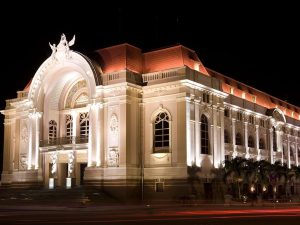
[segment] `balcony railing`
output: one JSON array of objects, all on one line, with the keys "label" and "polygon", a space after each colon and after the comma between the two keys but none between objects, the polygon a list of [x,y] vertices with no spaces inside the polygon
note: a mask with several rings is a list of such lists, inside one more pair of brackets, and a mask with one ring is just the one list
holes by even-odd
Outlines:
[{"label": "balcony railing", "polygon": [[40,147],[57,146],[67,145],[72,144],[81,144],[88,143],[88,136],[81,136],[77,137],[66,137],[56,138],[52,139],[40,140]]}]

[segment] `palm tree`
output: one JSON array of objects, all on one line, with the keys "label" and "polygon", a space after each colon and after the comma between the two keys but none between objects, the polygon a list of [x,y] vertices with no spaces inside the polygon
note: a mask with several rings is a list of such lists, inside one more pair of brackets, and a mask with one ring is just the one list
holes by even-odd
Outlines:
[{"label": "palm tree", "polygon": [[[270,179],[269,181],[269,176],[271,165],[268,161],[262,160],[261,161],[257,161],[255,162],[254,171],[254,176],[253,180],[256,186],[256,189],[258,189],[258,185],[259,183],[262,187],[266,186],[264,187],[268,186]],[[260,194],[259,192],[258,194]]]},{"label": "palm tree", "polygon": [[238,197],[240,200],[241,196],[240,184],[244,179],[244,168],[247,161],[247,160],[240,157],[237,157],[231,160],[225,160],[224,170],[225,170],[224,176],[223,178],[225,183],[228,183],[228,178],[230,178],[234,181],[233,182],[237,184],[238,190]]}]

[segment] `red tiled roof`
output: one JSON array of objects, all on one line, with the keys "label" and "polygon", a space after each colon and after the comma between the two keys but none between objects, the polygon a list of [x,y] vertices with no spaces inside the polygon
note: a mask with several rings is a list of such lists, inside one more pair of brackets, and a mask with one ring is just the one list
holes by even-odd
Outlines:
[{"label": "red tiled roof", "polygon": [[[254,102],[254,98],[256,98],[256,104],[257,104],[264,107],[268,109],[277,108],[279,108],[285,115],[295,119],[299,120],[299,114],[300,108],[286,102],[270,95],[251,87],[247,85],[237,81],[222,74],[212,70],[208,68],[206,68],[209,74],[214,77],[220,80],[221,82],[221,86],[223,91],[229,94],[230,94],[230,88],[233,88],[233,95],[237,97],[242,98],[243,92],[245,95],[245,99],[251,102]],[[294,112],[293,116],[292,112]]]},{"label": "red tiled roof", "polygon": [[25,88],[24,87],[23,91],[28,91],[29,93],[31,82],[32,82],[32,78],[27,84]]},{"label": "red tiled roof", "polygon": [[122,45],[118,45],[102,49],[95,51],[99,54],[100,58],[100,62],[99,63],[104,74],[105,73],[110,73],[119,71],[127,69],[137,73],[142,73],[142,57],[141,50],[138,48],[128,44],[120,44]]},{"label": "red tiled roof", "polygon": [[200,72],[204,74],[209,75],[208,74],[205,68],[194,51],[185,47],[181,45],[171,47],[162,49],[148,52],[143,54],[143,72],[148,73],[180,67],[187,66],[192,69],[198,66]]}]

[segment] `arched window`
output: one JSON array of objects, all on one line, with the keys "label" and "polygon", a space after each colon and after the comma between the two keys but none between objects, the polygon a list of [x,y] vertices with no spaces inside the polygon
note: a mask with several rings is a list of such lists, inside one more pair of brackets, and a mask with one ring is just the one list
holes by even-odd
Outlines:
[{"label": "arched window", "polygon": [[66,115],[66,137],[72,137],[73,135],[73,119],[72,115]]},{"label": "arched window", "polygon": [[165,112],[161,112],[155,117],[154,126],[154,152],[168,152],[170,144],[169,145],[170,139],[169,141],[170,135],[169,117],[168,114]]},{"label": "arched window", "polygon": [[236,145],[242,145],[242,137],[240,133],[237,133],[236,136]]},{"label": "arched window", "polygon": [[259,140],[259,149],[265,149],[265,145],[264,140],[265,139],[261,138]]},{"label": "arched window", "polygon": [[254,148],[254,140],[252,136],[249,136],[248,139],[248,147]]},{"label": "arched window", "polygon": [[56,121],[52,120],[50,120],[49,123],[49,136],[48,134],[49,141],[54,141],[57,137],[57,125]]},{"label": "arched window", "polygon": [[226,143],[230,143],[230,139],[228,130],[224,129],[224,142]]},{"label": "arched window", "polygon": [[80,113],[80,136],[85,137],[87,137],[89,134],[89,115],[86,111],[86,113]]},{"label": "arched window", "polygon": [[208,120],[206,116],[204,115],[202,115],[201,118],[201,154],[209,154],[209,143],[208,126]]},{"label": "arched window", "polygon": [[273,151],[276,152],[277,152],[277,136],[275,127],[273,127]]}]

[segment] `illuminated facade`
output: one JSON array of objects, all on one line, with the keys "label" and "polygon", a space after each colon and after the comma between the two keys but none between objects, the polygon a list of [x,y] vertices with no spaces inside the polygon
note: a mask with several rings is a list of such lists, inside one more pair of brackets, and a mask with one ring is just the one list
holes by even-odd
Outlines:
[{"label": "illuminated facade", "polygon": [[300,120],[299,108],[275,98],[214,71],[204,67],[194,51],[180,45],[144,53],[139,49],[128,44],[119,45],[98,50],[87,56],[69,49],[76,39],[68,42],[63,34],[57,46],[51,44],[52,54],[39,68],[31,81],[23,91],[19,91],[17,98],[7,100],[6,107],[2,112],[5,116],[4,127],[4,161],[1,185],[22,186],[41,185],[48,189],[63,186],[69,187],[79,185],[96,186],[123,197],[132,197],[141,193],[146,197],[174,196],[178,193],[183,194],[188,192],[187,167],[195,164],[201,168],[200,177],[204,184],[203,192],[206,192],[214,176],[210,169],[218,168],[225,159],[239,156],[256,160],[281,161],[289,165],[298,165],[300,146]]}]

